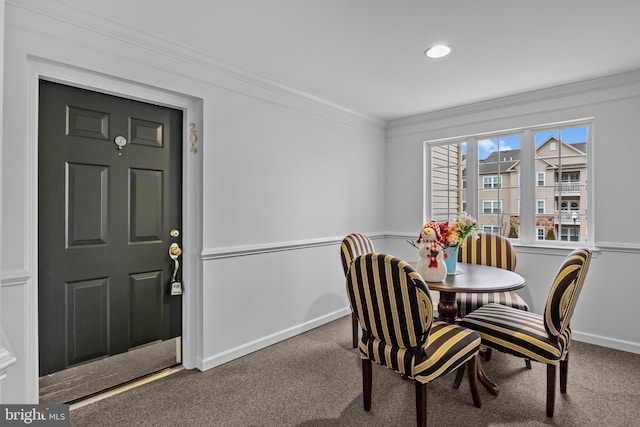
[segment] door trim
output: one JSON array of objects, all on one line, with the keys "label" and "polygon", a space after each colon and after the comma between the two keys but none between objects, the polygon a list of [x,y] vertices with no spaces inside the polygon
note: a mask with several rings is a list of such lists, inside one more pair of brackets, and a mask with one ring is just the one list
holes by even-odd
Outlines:
[{"label": "door trim", "polygon": [[[27,367],[27,393],[31,401],[37,402],[39,394],[38,343],[38,234],[37,230],[38,218],[38,110],[39,104],[38,81],[43,79],[130,99],[183,110],[182,141],[183,158],[182,171],[183,199],[183,222],[182,231],[184,256],[182,262],[184,290],[182,312],[182,338],[183,346],[182,363],[185,369],[196,368],[201,358],[197,337],[201,336],[202,314],[196,301],[202,301],[202,258],[203,238],[202,197],[203,189],[202,166],[202,137],[203,103],[202,99],[99,73],[36,57],[28,57],[28,130],[26,151],[27,165],[26,201],[25,212],[26,217],[25,233],[27,237],[25,258],[29,279],[26,285],[26,317],[33,320],[26,325],[27,343],[25,363]],[[197,133],[196,153],[192,152],[193,130]]]}]

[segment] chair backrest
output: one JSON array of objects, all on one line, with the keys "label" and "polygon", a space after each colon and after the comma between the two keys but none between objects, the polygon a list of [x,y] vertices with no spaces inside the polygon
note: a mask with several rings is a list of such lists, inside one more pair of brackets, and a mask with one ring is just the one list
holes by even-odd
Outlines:
[{"label": "chair backrest", "polygon": [[480,232],[477,239],[472,235],[467,236],[458,253],[458,261],[467,263],[485,265],[515,271],[516,265],[516,252],[508,239],[499,235]]},{"label": "chair backrest", "polygon": [[343,240],[341,246],[341,258],[345,276],[351,263],[357,256],[367,253],[372,253],[375,251],[371,240],[365,235],[357,233],[353,233],[346,236]]},{"label": "chair backrest", "polygon": [[363,330],[363,342],[366,346],[368,354],[379,363],[400,372],[410,373],[417,353],[427,339],[433,320],[433,307],[429,290],[419,274],[408,263],[390,255],[374,253],[362,255],[354,259],[349,268],[346,281],[347,292],[352,310],[357,317]]},{"label": "chair backrest", "polygon": [[588,269],[592,254],[589,249],[576,249],[569,254],[561,266],[552,285],[547,301],[544,312],[544,327],[551,336],[559,336],[564,333],[569,324]]}]

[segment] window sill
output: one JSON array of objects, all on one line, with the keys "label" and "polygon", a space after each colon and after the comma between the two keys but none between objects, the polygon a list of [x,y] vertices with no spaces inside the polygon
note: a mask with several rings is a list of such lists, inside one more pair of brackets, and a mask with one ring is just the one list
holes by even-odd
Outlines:
[{"label": "window sill", "polygon": [[522,253],[545,255],[558,255],[565,256],[573,250],[575,249],[588,247],[592,252],[595,258],[601,249],[585,242],[581,244],[578,242],[567,244],[554,244],[550,243],[532,244],[526,244],[511,240],[510,242],[517,252]]}]

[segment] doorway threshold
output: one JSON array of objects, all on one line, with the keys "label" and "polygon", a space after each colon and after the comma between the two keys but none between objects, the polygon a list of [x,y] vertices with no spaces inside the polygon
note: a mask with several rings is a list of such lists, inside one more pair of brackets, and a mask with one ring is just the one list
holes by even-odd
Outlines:
[{"label": "doorway threshold", "polygon": [[163,370],[146,376],[106,391],[93,396],[88,397],[72,403],[69,405],[69,409],[72,410],[77,409],[124,392],[140,386],[168,376],[184,369],[182,365],[169,368]]},{"label": "doorway threshold", "polygon": [[126,352],[85,363],[60,371],[45,375],[39,378],[39,404],[72,403],[131,382],[167,368],[181,364],[181,341],[179,336],[165,341],[157,341],[147,345],[139,346]]}]

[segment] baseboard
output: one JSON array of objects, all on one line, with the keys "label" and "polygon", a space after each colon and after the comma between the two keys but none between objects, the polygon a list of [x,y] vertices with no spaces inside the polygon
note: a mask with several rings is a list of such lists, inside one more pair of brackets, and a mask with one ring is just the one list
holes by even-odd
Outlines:
[{"label": "baseboard", "polygon": [[292,327],[228,350],[205,358],[197,362],[197,368],[204,371],[223,364],[233,360],[282,341],[333,321],[350,314],[350,308],[346,307],[328,314]]},{"label": "baseboard", "polygon": [[572,331],[572,340],[583,342],[600,346],[633,353],[640,354],[640,343],[634,342],[608,337],[576,331]]}]

